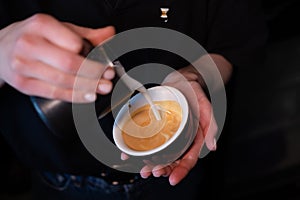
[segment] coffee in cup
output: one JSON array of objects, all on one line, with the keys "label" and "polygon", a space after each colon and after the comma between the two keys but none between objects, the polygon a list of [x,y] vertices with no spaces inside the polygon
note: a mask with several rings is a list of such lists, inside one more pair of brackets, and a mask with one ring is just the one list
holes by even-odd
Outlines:
[{"label": "coffee in cup", "polygon": [[168,141],[175,134],[179,127],[182,119],[182,110],[178,102],[169,100],[165,101],[155,101],[154,104],[158,109],[161,116],[161,120],[156,120],[149,104],[143,106],[139,108],[132,113],[128,117],[125,121],[124,125],[125,126],[121,127],[123,140],[128,147],[134,150],[139,151],[147,151],[158,147],[162,145]]}]

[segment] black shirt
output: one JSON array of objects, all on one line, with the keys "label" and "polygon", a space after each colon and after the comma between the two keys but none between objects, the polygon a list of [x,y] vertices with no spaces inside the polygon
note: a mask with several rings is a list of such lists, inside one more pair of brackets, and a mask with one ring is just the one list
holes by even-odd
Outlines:
[{"label": "black shirt", "polygon": [[[63,0],[40,1],[36,0],[12,0],[8,1],[2,0],[0,4],[0,29],[10,24],[27,18],[36,13],[47,13],[62,21],[70,22],[78,25],[95,28],[111,25],[115,26],[117,33],[134,28],[143,27],[164,27],[179,31],[193,38],[210,53],[217,53],[222,55],[236,67],[250,66],[259,60],[266,36],[264,20],[259,5],[259,1],[251,0],[168,0],[120,0],[116,1],[104,0]],[[35,111],[28,97],[6,85],[0,92],[0,131],[23,161],[33,168],[44,170],[52,170],[72,173],[97,174],[103,166],[86,151],[76,134],[66,140],[59,139],[48,130]],[[136,54],[128,54],[124,61],[126,67],[133,67],[144,63],[155,62],[161,63],[178,68],[184,66],[185,62],[176,57],[165,52],[164,57],[159,50],[148,52],[141,51]],[[162,7],[169,7],[167,24],[160,17]],[[112,127],[112,122],[108,125]]]}]

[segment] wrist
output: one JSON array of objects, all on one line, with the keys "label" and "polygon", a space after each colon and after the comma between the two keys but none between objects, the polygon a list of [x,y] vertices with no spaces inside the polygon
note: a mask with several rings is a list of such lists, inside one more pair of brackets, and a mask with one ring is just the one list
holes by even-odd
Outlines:
[{"label": "wrist", "polygon": [[202,75],[194,66],[190,65],[191,66],[188,66],[178,71],[181,72],[184,77],[189,81],[195,81],[199,83],[199,85],[203,88],[207,88],[206,82],[205,81]]},{"label": "wrist", "polygon": [[197,73],[197,80],[199,83],[204,89],[208,87],[213,91],[217,90],[221,87],[222,87],[227,83],[230,78],[232,71],[232,64],[228,61],[221,55],[215,54],[208,54],[203,56],[194,62],[191,68],[196,75]]}]

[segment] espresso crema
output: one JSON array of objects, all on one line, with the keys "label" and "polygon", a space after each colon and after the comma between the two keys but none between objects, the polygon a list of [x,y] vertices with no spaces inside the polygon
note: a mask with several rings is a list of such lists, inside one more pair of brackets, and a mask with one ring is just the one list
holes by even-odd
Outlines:
[{"label": "espresso crema", "polygon": [[145,151],[153,149],[160,146],[169,140],[176,132],[180,126],[182,119],[182,110],[178,102],[174,101],[155,101],[154,104],[159,108],[161,115],[162,120],[156,120],[150,108],[149,104],[143,106],[132,113],[131,112],[131,117],[127,118],[122,128],[122,136],[125,143],[128,147],[134,150],[141,151]]}]

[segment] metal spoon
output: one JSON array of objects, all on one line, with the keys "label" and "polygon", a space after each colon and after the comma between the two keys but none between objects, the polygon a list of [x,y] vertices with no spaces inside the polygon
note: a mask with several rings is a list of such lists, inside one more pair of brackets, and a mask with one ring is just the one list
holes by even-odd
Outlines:
[{"label": "metal spoon", "polygon": [[[120,61],[118,61],[112,62],[107,55],[103,47],[100,47],[99,50],[100,50],[102,55],[104,58],[106,63],[107,63],[112,67],[114,68],[117,74],[120,78],[130,90],[130,91],[134,92],[135,91],[139,91],[145,98],[148,102],[153,113],[156,119],[157,120],[161,120],[161,117],[159,112],[157,108],[154,104],[147,90],[142,83],[141,83],[135,79],[134,79],[127,74],[123,66]],[[117,103],[117,105],[112,106],[112,108],[106,111],[110,111],[118,105],[120,105],[120,104],[122,101],[119,103]],[[97,118],[99,118],[104,115],[102,114]]]}]

